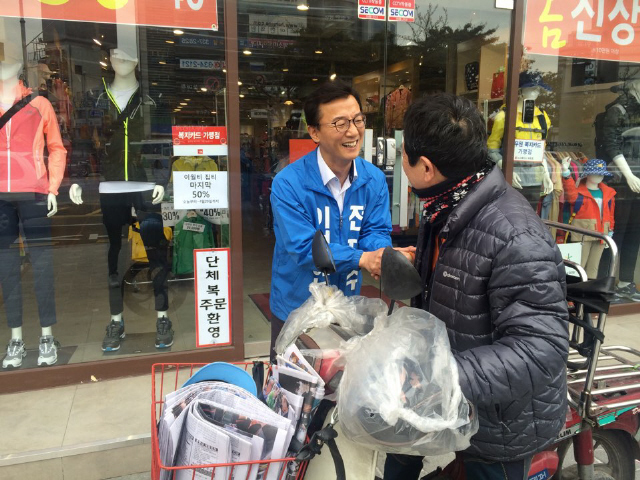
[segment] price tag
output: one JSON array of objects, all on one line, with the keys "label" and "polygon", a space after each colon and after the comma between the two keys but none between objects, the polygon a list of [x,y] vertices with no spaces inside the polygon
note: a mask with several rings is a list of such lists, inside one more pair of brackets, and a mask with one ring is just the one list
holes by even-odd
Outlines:
[{"label": "price tag", "polygon": [[161,206],[162,210],[161,212],[163,220],[163,227],[173,227],[181,220],[186,216],[187,210],[174,210],[172,202],[162,202]]},{"label": "price tag", "polygon": [[203,224],[196,223],[190,222],[184,222],[183,225],[183,230],[188,231],[196,232],[199,233],[203,233],[205,229],[205,225]]},{"label": "price tag", "polygon": [[545,146],[545,142],[542,140],[516,140],[515,143],[514,162],[540,163],[543,162]]}]

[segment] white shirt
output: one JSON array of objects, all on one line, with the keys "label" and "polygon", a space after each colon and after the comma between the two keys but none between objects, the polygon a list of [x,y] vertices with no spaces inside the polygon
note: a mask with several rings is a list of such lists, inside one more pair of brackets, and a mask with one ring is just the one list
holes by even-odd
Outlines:
[{"label": "white shirt", "polygon": [[[338,204],[340,214],[342,214],[345,195],[348,189],[351,185],[351,181],[348,175],[345,181],[341,186],[338,178],[328,166],[322,156],[320,149],[318,147],[317,152],[318,164],[323,184],[327,187]],[[357,179],[357,173],[355,159],[353,160],[353,179]]]}]

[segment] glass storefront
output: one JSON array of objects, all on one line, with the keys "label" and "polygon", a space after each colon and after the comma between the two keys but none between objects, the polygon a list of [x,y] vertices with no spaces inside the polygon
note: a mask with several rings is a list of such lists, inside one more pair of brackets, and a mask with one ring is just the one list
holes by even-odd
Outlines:
[{"label": "glass storefront", "polygon": [[[400,159],[404,111],[413,100],[435,92],[451,92],[474,101],[486,120],[491,154],[543,218],[598,227],[606,223],[622,250],[619,304],[640,301],[635,286],[640,228],[637,218],[639,148],[635,147],[640,71],[629,57],[616,62],[602,55],[562,55],[561,38],[577,34],[577,18],[558,39],[545,37],[551,52],[528,47],[531,31],[526,23],[525,55],[511,59],[512,8],[497,8],[495,0],[403,1],[396,21],[377,21],[374,0],[162,1],[154,8],[131,1],[107,2],[19,0],[19,6],[0,6],[0,124],[0,275],[2,295],[0,342],[22,339],[26,354],[2,367],[26,369],[51,362],[39,349],[41,339],[58,341],[56,366],[190,351],[214,345],[243,345],[247,354],[267,354],[269,337],[269,290],[274,237],[269,194],[274,175],[315,147],[307,132],[302,106],[306,95],[323,82],[342,81],[355,87],[367,121],[362,156],[385,172],[390,193],[394,244],[414,244],[422,208],[402,171]],[[561,247],[593,275],[607,266],[608,253],[601,245],[554,231]],[[585,161],[596,157],[604,161],[610,171],[600,204],[587,197],[575,208]],[[231,277],[198,290],[198,268],[213,278],[212,257],[194,258],[194,250],[216,248]],[[515,138],[506,138],[507,86],[511,69],[520,73]],[[232,315],[231,278],[242,274],[240,307]],[[225,31],[224,5],[233,5],[237,36]],[[242,325],[242,336],[219,327],[232,319]],[[366,277],[364,294],[377,295],[378,283]],[[515,145],[514,159],[502,159],[508,144]],[[530,0],[525,7],[546,8],[545,0]],[[585,218],[586,211],[603,212],[598,220]],[[532,35],[550,36],[543,24]],[[229,252],[235,252],[240,260],[230,265]],[[238,144],[238,155],[230,155],[232,144]]]}]

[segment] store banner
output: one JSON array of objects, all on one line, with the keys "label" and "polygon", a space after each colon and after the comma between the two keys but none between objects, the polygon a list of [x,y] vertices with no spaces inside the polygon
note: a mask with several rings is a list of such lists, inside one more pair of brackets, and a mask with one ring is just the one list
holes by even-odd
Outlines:
[{"label": "store banner", "polygon": [[[640,62],[640,27],[639,23],[640,3],[636,0],[527,0],[524,39],[525,53],[628,62]],[[635,39],[637,33],[639,38]]]},{"label": "store banner", "polygon": [[230,345],[232,337],[230,273],[230,264],[229,260],[230,248],[218,248],[214,249],[193,249],[194,259],[196,330],[196,348]]},{"label": "store banner", "polygon": [[415,0],[389,0],[389,11],[388,9],[389,16],[388,21],[415,22]]},{"label": "store banner", "polygon": [[386,0],[358,0],[358,18],[361,19],[377,20],[384,21],[386,18]]},{"label": "store banner", "polygon": [[172,133],[174,156],[192,156],[227,155],[228,152],[226,127],[194,126],[172,126]]},{"label": "store banner", "polygon": [[172,27],[192,29],[218,30],[218,11],[217,0],[156,0],[152,1],[144,0],[7,0],[2,2],[1,12],[3,16],[104,23],[110,23]]},{"label": "store banner", "polygon": [[229,208],[228,195],[228,172],[212,171],[184,171],[176,172],[174,171],[172,176],[174,189],[174,208],[195,210],[200,209],[225,209]]},{"label": "store banner", "polygon": [[542,163],[544,158],[545,144],[544,140],[523,140],[515,139],[514,162],[538,163]]}]

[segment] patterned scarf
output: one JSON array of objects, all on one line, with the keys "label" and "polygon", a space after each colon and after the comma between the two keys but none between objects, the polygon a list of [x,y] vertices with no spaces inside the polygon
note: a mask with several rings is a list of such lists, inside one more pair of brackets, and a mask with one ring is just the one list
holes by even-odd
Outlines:
[{"label": "patterned scarf", "polygon": [[494,165],[492,162],[486,162],[488,163],[477,172],[465,178],[448,180],[432,187],[425,189],[414,189],[414,192],[425,202],[423,215],[428,223],[432,224],[438,219],[443,217],[446,218],[449,214],[479,181],[480,181],[490,172]]}]

